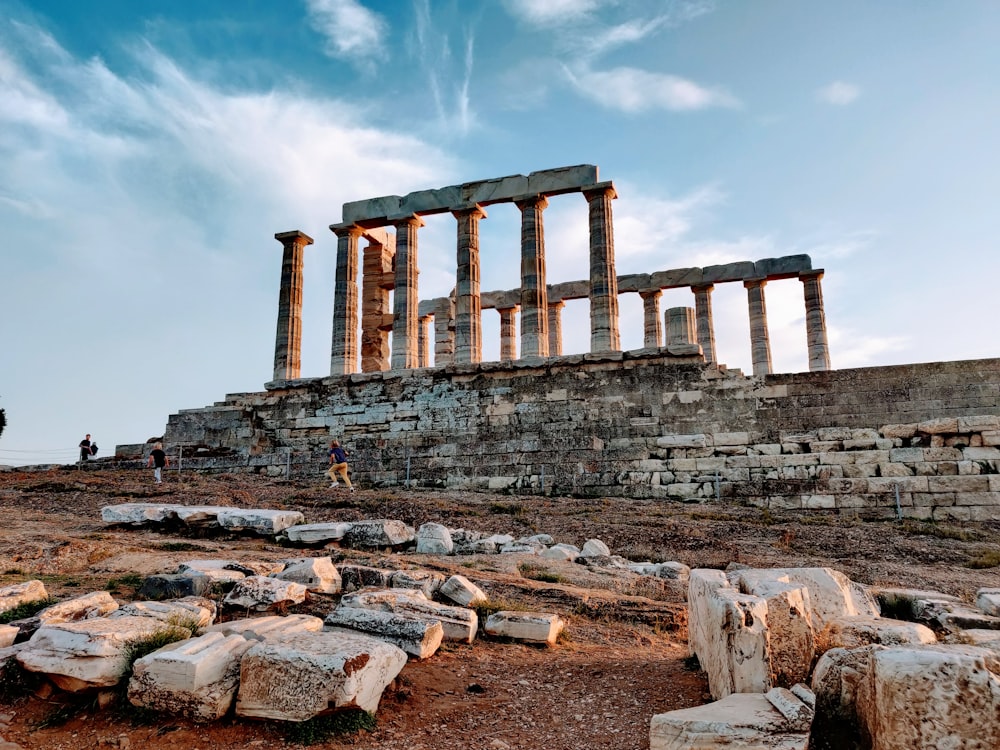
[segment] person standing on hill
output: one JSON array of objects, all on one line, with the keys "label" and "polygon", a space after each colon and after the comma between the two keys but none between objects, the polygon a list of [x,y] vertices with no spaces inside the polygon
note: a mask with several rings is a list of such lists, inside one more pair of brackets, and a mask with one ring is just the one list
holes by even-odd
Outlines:
[{"label": "person standing on hill", "polygon": [[147,463],[147,467],[154,467],[154,482],[158,484],[162,483],[162,469],[169,465],[169,458],[162,448],[162,443],[157,442],[150,454]]},{"label": "person standing on hill", "polygon": [[88,461],[92,455],[91,438],[91,434],[86,434],[85,438],[79,442],[80,456],[79,461],[84,462]]},{"label": "person standing on hill", "polygon": [[327,473],[332,481],[331,488],[338,487],[337,474],[342,478],[349,491],[353,492],[354,488],[348,475],[347,452],[340,444],[337,440],[332,440],[328,454],[329,458],[330,467]]}]

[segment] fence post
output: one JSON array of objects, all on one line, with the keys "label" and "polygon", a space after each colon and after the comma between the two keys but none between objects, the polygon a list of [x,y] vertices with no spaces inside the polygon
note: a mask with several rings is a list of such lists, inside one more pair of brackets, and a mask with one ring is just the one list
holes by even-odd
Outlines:
[{"label": "fence post", "polygon": [[183,446],[179,446],[178,463],[178,467],[177,471],[179,477],[182,471],[183,453]]},{"label": "fence post", "polygon": [[286,460],[286,480],[290,479],[291,463],[291,459],[292,449],[290,445],[287,449]]}]

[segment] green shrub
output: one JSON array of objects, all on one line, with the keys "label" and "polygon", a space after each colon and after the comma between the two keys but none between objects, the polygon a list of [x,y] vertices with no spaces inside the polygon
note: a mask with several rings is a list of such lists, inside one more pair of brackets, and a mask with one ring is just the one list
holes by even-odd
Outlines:
[{"label": "green shrub", "polygon": [[302,745],[312,745],[324,743],[335,737],[340,737],[356,734],[361,731],[371,731],[377,725],[374,715],[359,709],[354,709],[316,717],[302,722],[289,722],[283,726],[283,732],[287,741]]},{"label": "green shrub", "polygon": [[30,617],[56,602],[54,598],[49,597],[19,604],[15,607],[0,614],[0,624],[5,624]]}]

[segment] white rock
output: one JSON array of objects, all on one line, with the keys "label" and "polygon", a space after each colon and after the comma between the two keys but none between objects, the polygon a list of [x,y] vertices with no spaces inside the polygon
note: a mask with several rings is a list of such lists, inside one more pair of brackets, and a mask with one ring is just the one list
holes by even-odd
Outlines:
[{"label": "white rock", "polygon": [[431,598],[439,590],[445,579],[444,575],[436,572],[423,570],[402,570],[394,572],[390,577],[390,586],[395,588],[412,589],[420,590],[427,598]]},{"label": "white rock", "polygon": [[475,611],[467,608],[442,604],[429,600],[419,589],[365,589],[342,597],[337,608],[355,608],[386,611],[441,623],[445,640],[458,641],[472,643],[476,634],[478,623],[478,617]]},{"label": "white rock", "polygon": [[598,539],[590,539],[585,543],[581,549],[580,557],[611,556],[610,550],[604,542]]},{"label": "white rock", "polygon": [[173,510],[178,520],[190,527],[199,528],[218,527],[218,514],[228,509],[221,506],[174,506]]},{"label": "white rock", "polygon": [[102,522],[113,524],[124,524],[141,525],[149,523],[163,523],[176,515],[176,504],[126,503],[110,506],[106,506],[101,509]]},{"label": "white rock", "polygon": [[125,652],[129,642],[149,637],[166,629],[182,636],[190,635],[190,631],[165,624],[151,617],[128,616],[115,618],[96,618],[74,622],[45,625],[34,634],[26,647],[18,653],[17,657],[22,666],[29,671],[45,673],[59,688],[73,692],[96,687],[112,687],[122,679],[125,663]]},{"label": "white rock", "polygon": [[464,576],[454,574],[441,585],[440,594],[460,605],[470,607],[486,602],[490,599],[481,589]]},{"label": "white rock", "polygon": [[397,646],[407,653],[418,659],[425,659],[433,655],[441,644],[444,634],[442,624],[438,621],[390,612],[338,607],[326,617],[324,623],[325,631],[346,629],[375,637]]},{"label": "white rock", "polygon": [[211,625],[215,615],[214,602],[198,597],[192,597],[179,600],[167,601],[139,601],[127,603],[108,615],[109,618],[128,617],[149,617],[166,624],[198,629]]},{"label": "white rock", "polygon": [[574,561],[580,554],[580,549],[572,545],[559,543],[540,552],[540,556],[547,559],[566,561]]},{"label": "white rock", "polygon": [[300,512],[296,511],[265,509],[248,509],[226,508],[218,511],[217,518],[219,525],[223,528],[231,530],[248,530],[258,534],[271,536],[276,535],[291,526],[304,523],[304,515]]},{"label": "white rock", "polygon": [[986,615],[995,616],[1000,616],[1000,588],[982,588],[977,591],[976,598],[976,604]]},{"label": "white rock", "polygon": [[471,541],[469,545],[471,553],[496,554],[503,545],[513,542],[513,537],[508,534],[495,534],[490,536]]},{"label": "white rock", "polygon": [[379,548],[400,546],[415,541],[416,533],[413,528],[401,521],[390,519],[374,519],[354,522],[345,536],[345,540],[351,547],[366,548]]},{"label": "white rock", "polygon": [[240,635],[246,639],[261,640],[273,640],[303,632],[320,632],[324,626],[321,618],[303,614],[295,614],[284,616],[276,615],[241,619],[218,623],[206,629],[206,632],[218,632],[224,635]]},{"label": "white rock", "polygon": [[118,609],[119,605],[107,591],[93,592],[54,604],[38,612],[36,616],[41,624],[52,624],[62,622],[67,622],[106,616]]},{"label": "white rock", "polygon": [[242,655],[251,647],[252,643],[237,635],[226,636],[216,631],[195,638],[171,644],[135,661],[128,689],[128,697],[131,704],[171,714],[178,714],[200,721],[210,721],[223,717],[232,705],[235,698]]},{"label": "white rock", "polygon": [[[709,750],[717,748],[731,748],[741,750],[806,750],[809,741],[808,728],[801,729],[801,721],[790,720],[774,706],[766,694],[732,694],[720,700],[705,705],[654,715],[650,722],[649,750]],[[808,711],[807,707],[800,703],[803,710]]]},{"label": "white rock", "polygon": [[454,543],[449,529],[441,524],[430,522],[423,524],[418,528],[416,538],[416,553],[451,555],[454,549]]},{"label": "white rock", "polygon": [[558,614],[550,613],[511,611],[500,611],[489,615],[484,627],[485,632],[493,636],[512,638],[521,641],[554,644],[565,627],[565,623]]},{"label": "white rock", "polygon": [[817,636],[817,653],[822,653],[833,648],[855,648],[872,644],[891,645],[916,644],[932,644],[937,642],[936,637],[931,629],[921,624],[886,618],[857,615],[859,616],[837,618],[829,621],[824,629]]},{"label": "white rock", "polygon": [[0,624],[0,649],[5,649],[13,645],[21,630],[17,626],[6,624]]},{"label": "white rock", "polygon": [[302,584],[311,592],[326,594],[333,594],[341,592],[342,584],[340,574],[334,566],[331,557],[325,557],[301,558],[284,561],[285,565],[284,570],[271,576],[280,580],[291,581]]},{"label": "white rock", "polygon": [[806,586],[765,579],[756,581],[750,590],[741,592],[763,598],[767,607],[767,622],[772,678],[772,684],[783,687],[789,687],[808,679],[814,659],[816,635],[813,624],[810,593]]},{"label": "white rock", "polygon": [[387,570],[365,566],[340,564],[336,567],[340,573],[342,581],[342,590],[347,592],[367,587],[375,587],[384,588],[389,586],[391,577],[395,571]]},{"label": "white rock", "polygon": [[285,528],[284,533],[290,542],[301,544],[323,544],[342,540],[353,524],[349,522],[327,522],[329,523],[298,524]]},{"label": "white rock", "polygon": [[238,716],[295,721],[304,721],[330,708],[359,708],[370,713],[376,710],[385,687],[397,676],[407,662],[406,653],[397,647],[375,638],[358,634],[321,632],[317,633],[301,633],[281,639],[260,642],[243,655],[236,711]]},{"label": "white rock", "polygon": [[177,573],[194,572],[208,576],[214,581],[221,583],[239,581],[246,577],[245,573],[228,566],[234,565],[234,561],[218,560],[190,560],[180,564],[177,569]]},{"label": "white rock", "polygon": [[0,589],[0,613],[7,612],[23,604],[48,599],[48,594],[43,583],[37,580],[30,580],[22,583],[5,586]]},{"label": "white rock", "polygon": [[300,603],[305,601],[307,590],[304,585],[290,581],[284,581],[273,578],[261,576],[252,576],[239,581],[225,598],[223,603],[228,606],[245,608],[260,611],[273,607]]}]

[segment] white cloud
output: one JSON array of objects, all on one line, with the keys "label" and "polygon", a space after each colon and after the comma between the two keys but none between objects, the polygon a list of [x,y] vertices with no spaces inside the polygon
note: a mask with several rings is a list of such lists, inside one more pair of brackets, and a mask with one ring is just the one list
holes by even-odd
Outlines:
[{"label": "white cloud", "polygon": [[856,85],[841,81],[835,81],[817,91],[817,98],[822,101],[833,105],[842,106],[850,104],[856,100],[860,94],[860,89]]},{"label": "white cloud", "polygon": [[598,71],[581,68],[574,70],[564,67],[567,78],[580,94],[609,109],[615,109],[628,113],[638,113],[652,110],[691,111],[717,107],[737,107],[741,104],[736,98],[723,90],[706,88],[690,80],[667,74],[655,73],[631,67],[620,67],[604,71]]},{"label": "white cloud", "polygon": [[535,0],[505,0],[504,4],[510,14],[527,24],[542,27],[557,26],[575,22],[587,17],[603,5],[607,4],[607,0],[546,0],[542,2]]},{"label": "white cloud", "polygon": [[389,28],[383,16],[367,8],[356,0],[305,0],[313,28],[326,37],[325,53],[332,57],[346,60],[360,68],[372,70],[375,63],[388,57],[384,40]]},{"label": "white cloud", "polygon": [[452,59],[451,42],[447,34],[436,26],[428,0],[415,0],[414,53],[427,78],[427,84],[435,105],[439,127],[446,132],[454,132],[465,135],[476,125],[476,117],[471,105],[470,88],[474,67],[475,36],[471,27],[463,31],[460,71]]}]

